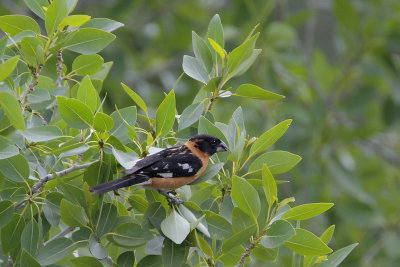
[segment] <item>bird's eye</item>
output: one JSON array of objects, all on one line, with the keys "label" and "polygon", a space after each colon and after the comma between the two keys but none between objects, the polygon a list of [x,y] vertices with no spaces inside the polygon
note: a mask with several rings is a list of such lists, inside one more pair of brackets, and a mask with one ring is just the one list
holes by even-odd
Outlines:
[{"label": "bird's eye", "polygon": [[217,139],[216,141],[215,139],[211,141],[212,146],[213,145],[217,144]]}]

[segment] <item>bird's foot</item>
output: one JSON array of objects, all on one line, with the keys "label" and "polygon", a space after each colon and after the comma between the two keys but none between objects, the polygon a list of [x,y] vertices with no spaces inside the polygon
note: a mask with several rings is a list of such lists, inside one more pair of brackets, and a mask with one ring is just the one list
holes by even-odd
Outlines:
[{"label": "bird's foot", "polygon": [[167,200],[169,205],[172,206],[174,206],[179,205],[184,203],[184,202],[175,191],[171,191],[167,192],[165,191],[159,190],[159,193],[166,197]]}]

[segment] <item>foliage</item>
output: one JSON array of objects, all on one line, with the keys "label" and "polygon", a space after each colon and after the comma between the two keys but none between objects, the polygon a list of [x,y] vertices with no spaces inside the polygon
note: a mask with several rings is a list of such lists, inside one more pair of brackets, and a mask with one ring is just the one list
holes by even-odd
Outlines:
[{"label": "foliage", "polygon": [[[41,27],[30,17],[19,15],[0,16],[0,27],[6,34],[0,41],[1,71],[1,158],[0,162],[1,182],[0,201],[1,251],[0,259],[6,264],[10,262],[26,266],[67,265],[94,265],[147,266],[155,265],[174,266],[189,265],[230,266],[255,260],[275,261],[280,251],[290,249],[293,254],[293,265],[301,258],[304,266],[322,265],[337,266],[357,244],[345,247],[331,254],[332,250],[328,245],[333,234],[333,227],[329,227],[320,237],[301,227],[300,222],[318,215],[332,207],[332,203],[312,203],[293,207],[294,198],[278,198],[278,189],[286,182],[274,179],[274,175],[289,171],[301,160],[300,156],[284,151],[264,152],[281,138],[291,124],[291,120],[283,121],[257,137],[250,137],[246,130],[242,106],[236,107],[227,123],[216,121],[213,109],[228,98],[236,96],[258,100],[276,100],[284,97],[248,83],[232,88],[230,81],[246,72],[262,52],[255,46],[259,35],[254,28],[241,44],[227,52],[222,24],[218,15],[211,18],[205,39],[193,32],[192,37],[194,56],[184,56],[182,67],[186,75],[203,84],[193,101],[177,116],[175,91],[180,78],[158,107],[154,117],[149,111],[146,102],[126,85],[122,84],[122,89],[136,105],[118,108],[109,115],[102,109],[106,97],[100,98],[103,82],[112,64],[98,55],[115,37],[111,32],[123,25],[115,21],[91,18],[85,15],[71,15],[77,1],[55,0],[50,4],[46,1],[37,1],[42,6],[26,5],[43,20],[47,35],[41,34]],[[165,199],[156,192],[135,187],[123,190],[119,194],[93,195],[88,191],[88,187],[113,179],[118,170],[131,167],[137,159],[174,144],[182,137],[186,138],[196,133],[209,133],[222,139],[229,145],[230,153],[212,157],[213,163],[195,185],[182,187],[179,192],[187,202],[177,207],[169,207]],[[78,53],[71,64],[63,64],[63,54],[66,50]]]}]

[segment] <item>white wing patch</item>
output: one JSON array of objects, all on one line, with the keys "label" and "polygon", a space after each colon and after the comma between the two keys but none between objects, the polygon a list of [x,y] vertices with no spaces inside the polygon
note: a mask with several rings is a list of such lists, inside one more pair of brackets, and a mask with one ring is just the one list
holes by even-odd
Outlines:
[{"label": "white wing patch", "polygon": [[177,162],[178,166],[182,167],[183,170],[190,169],[191,169],[189,164],[188,163],[180,164],[182,163],[178,163]]},{"label": "white wing patch", "polygon": [[167,172],[165,173],[158,173],[156,174],[164,178],[172,178],[173,177],[173,173]]}]

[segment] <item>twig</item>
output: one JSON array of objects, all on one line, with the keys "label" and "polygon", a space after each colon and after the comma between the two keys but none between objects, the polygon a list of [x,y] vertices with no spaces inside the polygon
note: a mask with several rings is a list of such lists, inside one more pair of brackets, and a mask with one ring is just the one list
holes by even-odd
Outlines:
[{"label": "twig", "polygon": [[32,69],[33,79],[30,85],[29,86],[28,92],[26,94],[24,98],[24,104],[25,102],[26,104],[28,95],[34,91],[36,86],[38,83],[38,78],[43,68],[43,65],[39,64],[37,69],[33,68]]},{"label": "twig", "polygon": [[249,245],[246,248],[246,252],[242,254],[242,255],[237,265],[235,266],[238,267],[239,267],[243,265],[247,257],[249,257],[251,253],[251,251],[255,246],[255,244],[253,243]]},{"label": "twig", "polygon": [[62,237],[75,230],[77,228],[69,226],[71,227],[68,227],[64,230],[55,235],[51,238],[45,242],[44,241],[43,246],[45,246],[52,241],[60,237]]},{"label": "twig", "polygon": [[60,87],[62,86],[62,82],[63,78],[62,75],[63,67],[63,63],[62,50],[61,50],[57,52],[57,58],[58,60],[56,64],[57,68],[57,86]]},{"label": "twig", "polygon": [[[96,163],[98,160],[92,162],[84,164],[78,164],[74,165],[71,167],[55,173],[56,174],[48,174],[40,179],[37,183],[33,185],[29,194],[30,195],[32,196],[40,192],[43,187],[47,182],[56,178],[57,177],[61,177],[66,175],[76,170],[83,169],[88,167],[94,163]],[[16,210],[23,207],[27,204],[28,200],[25,200],[15,206]]]}]

